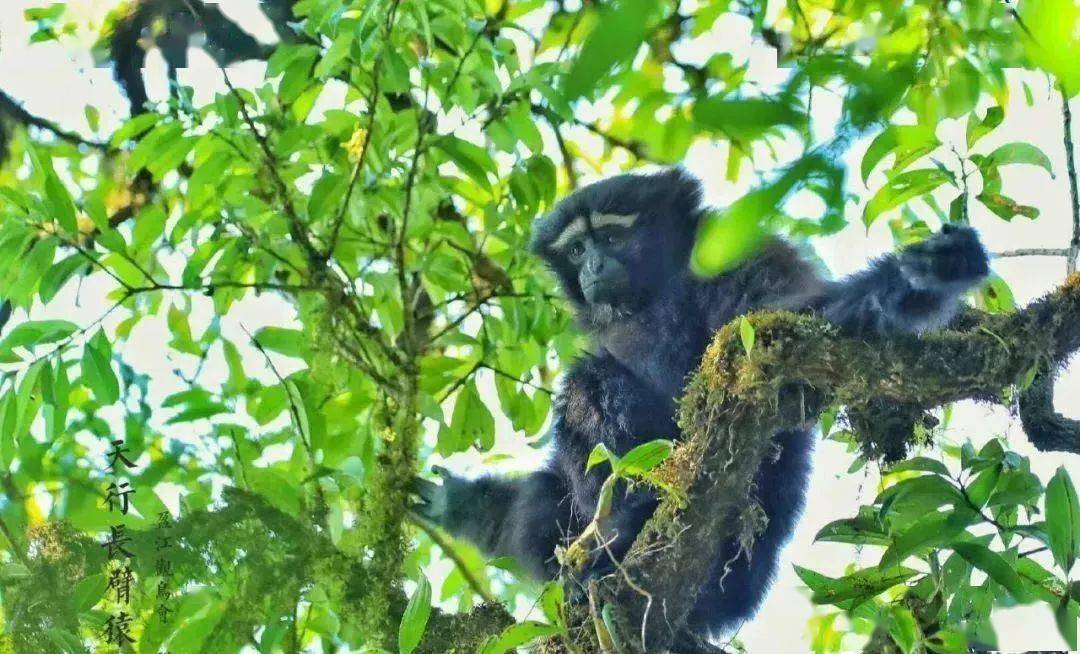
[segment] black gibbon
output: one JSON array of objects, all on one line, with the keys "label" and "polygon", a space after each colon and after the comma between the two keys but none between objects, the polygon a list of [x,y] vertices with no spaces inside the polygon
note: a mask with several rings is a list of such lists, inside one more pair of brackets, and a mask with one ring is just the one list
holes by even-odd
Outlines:
[{"label": "black gibbon", "polygon": [[[419,511],[455,535],[471,540],[491,555],[512,555],[536,577],[551,578],[557,574],[556,546],[576,537],[593,517],[601,486],[610,470],[605,464],[586,471],[588,455],[599,442],[620,455],[648,440],[680,436],[675,421],[675,401],[717,329],[743,313],[768,308],[816,312],[850,335],[923,332],[944,326],[955,315],[963,295],[989,275],[988,258],[972,228],[949,225],[925,241],[877,259],[868,269],[838,282],[823,280],[787,243],[775,238],[737,268],[708,280],[697,277],[689,269],[689,255],[704,211],[700,183],[678,168],[652,175],[624,174],[581,188],[535,222],[532,249],[550,265],[575,311],[579,325],[591,335],[593,348],[570,367],[554,407],[552,456],[540,469],[522,477],[462,479],[440,470],[444,483],[418,482]],[[747,557],[735,542],[717,542],[713,567],[688,620],[690,629],[710,637],[732,629],[755,613],[776,574],[780,550],[792,533],[807,491],[814,438],[810,429],[788,429],[774,436],[781,454],[763,465],[756,478],[756,492],[769,521]],[[640,489],[617,491],[604,531],[612,555],[621,558],[658,503],[654,491]],[[596,574],[612,569],[602,549],[589,573]]]}]

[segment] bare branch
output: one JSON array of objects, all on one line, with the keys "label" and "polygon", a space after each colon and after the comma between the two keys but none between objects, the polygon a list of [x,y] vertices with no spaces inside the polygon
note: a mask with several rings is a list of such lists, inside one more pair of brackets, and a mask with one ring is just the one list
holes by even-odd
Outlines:
[{"label": "bare branch", "polygon": [[1076,166],[1076,157],[1074,149],[1072,129],[1072,114],[1069,102],[1069,97],[1062,86],[1061,88],[1064,139],[1067,173],[1070,187],[1072,223],[1072,236],[1068,253],[1067,270],[1068,274],[1076,273],[1080,251],[1080,190],[1078,190],[1078,176]]},{"label": "bare branch", "polygon": [[49,132],[58,138],[78,146],[84,146],[104,151],[109,149],[108,144],[86,138],[74,132],[66,130],[48,120],[32,114],[12,97],[0,90],[0,116],[8,116],[22,124],[38,128]]},{"label": "bare branch", "polygon": [[1023,248],[999,252],[995,252],[992,256],[999,258],[1007,258],[1033,256],[1069,257],[1069,249],[1065,248]]}]

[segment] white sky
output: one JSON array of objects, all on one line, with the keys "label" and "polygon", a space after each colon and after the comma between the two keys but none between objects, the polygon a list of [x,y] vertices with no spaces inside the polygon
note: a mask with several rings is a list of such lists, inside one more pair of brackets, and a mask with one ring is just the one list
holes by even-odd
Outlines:
[{"label": "white sky", "polygon": [[[871,470],[848,476],[851,459],[835,442],[820,443],[808,504],[800,529],[786,552],[787,564],[759,616],[738,635],[751,652],[799,652],[809,650],[805,626],[814,609],[789,563],[803,564],[828,574],[840,574],[852,561],[865,566],[877,561],[877,550],[862,555],[847,545],[810,542],[818,528],[832,520],[853,515],[859,503],[873,500],[878,476]],[[976,146],[981,153],[1012,140],[1037,144],[1053,160],[1057,179],[1032,166],[1008,166],[1002,171],[1005,192],[1019,202],[1039,207],[1043,216],[1033,225],[1021,217],[1007,224],[972,202],[971,217],[991,252],[1026,247],[1063,247],[1069,238],[1069,211],[1059,101],[1041,76],[1013,71],[1009,81],[1027,79],[1034,91],[1035,106],[1027,107],[1020,92],[1014,92],[1004,125]],[[101,110],[103,135],[111,131],[126,115],[126,102],[107,69],[95,68],[85,49],[72,49],[52,43],[25,47],[30,30],[22,18],[23,9],[41,4],[24,0],[0,1],[0,88],[24,102],[29,111],[85,133],[84,105],[92,104]],[[1080,483],[1080,465],[1076,457],[1036,452],[1004,409],[966,403],[958,407],[947,437],[959,443],[969,436],[977,445],[992,435],[1007,435],[1012,448],[1032,459],[1033,471],[1046,481],[1062,463]],[[169,353],[160,344],[170,339],[163,319],[142,321],[124,350],[124,359],[152,377],[152,402],[185,387],[173,369],[191,370],[193,358]],[[891,237],[883,219],[867,233],[860,225],[861,206],[850,206],[850,229],[813,245],[837,275],[856,271],[872,256],[891,248]],[[1002,650],[1064,649],[1048,607],[1035,605],[997,611],[995,622]],[[741,26],[723,21],[685,56],[704,55],[721,48],[752,62],[751,77],[767,84],[782,80],[789,72],[775,68],[772,50],[731,37],[744,31]],[[1021,304],[1053,288],[1064,277],[1064,261],[1046,258],[995,260],[993,269],[1010,283]],[[242,347],[247,341],[243,328],[253,332],[265,325],[281,325],[292,310],[281,300],[265,296],[240,303],[222,322],[222,333]],[[702,144],[693,149],[685,165],[705,181],[709,201],[722,206],[746,190],[749,180],[735,186],[723,181],[725,146]],[[94,306],[111,284],[97,276],[84,282],[79,304],[71,288],[46,309],[35,309],[35,317],[75,315],[86,321],[100,314],[105,305]],[[257,11],[257,0],[228,0],[220,5],[263,40],[274,41],[273,33]],[[202,53],[192,53],[191,68],[181,79],[203,94],[221,88],[218,71]],[[536,465],[536,457],[501,419],[497,450],[518,456],[509,466],[524,469]],[[1080,419],[1080,375],[1073,369],[1058,384],[1057,407],[1063,413]],[[839,106],[823,92],[816,97],[816,123],[831,126]],[[943,121],[937,131],[942,141],[963,145],[964,122]],[[210,315],[208,301],[194,297],[193,330],[198,336]],[[249,348],[244,353],[249,374],[270,381],[261,356]],[[226,376],[220,355],[209,359],[203,379],[210,386]],[[231,73],[237,83],[261,78],[261,64],[248,64]],[[68,4],[95,16],[113,0],[77,0]],[[475,471],[481,459],[464,455],[451,462],[452,467]],[[868,142],[860,142],[848,153],[847,162],[855,171]],[[163,74],[148,86],[152,99],[164,96]],[[857,175],[850,175],[852,190],[867,197]],[[147,65],[160,70],[160,59],[152,55]],[[882,182],[880,171],[870,182],[872,190]],[[817,210],[813,202],[807,202],[806,212]],[[1073,102],[1074,113],[1080,115],[1080,103]],[[278,362],[287,373],[290,361]],[[107,418],[119,417],[116,407]],[[154,418],[157,428],[165,417]]]}]

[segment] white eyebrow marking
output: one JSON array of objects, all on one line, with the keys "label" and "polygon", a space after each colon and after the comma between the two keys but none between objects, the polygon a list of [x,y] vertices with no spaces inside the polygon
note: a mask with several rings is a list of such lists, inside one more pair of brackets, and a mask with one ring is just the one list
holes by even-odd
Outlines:
[{"label": "white eyebrow marking", "polygon": [[[602,214],[594,212],[587,222],[593,230],[609,226],[615,225],[627,228],[631,227],[637,220],[639,214]],[[569,242],[585,232],[587,228],[585,218],[579,217],[571,221],[555,241],[550,246],[552,250],[561,251]]]}]

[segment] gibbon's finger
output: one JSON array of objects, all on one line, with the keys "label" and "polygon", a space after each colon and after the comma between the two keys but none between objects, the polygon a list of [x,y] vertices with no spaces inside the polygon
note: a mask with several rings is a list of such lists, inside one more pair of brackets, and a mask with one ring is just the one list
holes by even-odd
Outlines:
[{"label": "gibbon's finger", "polygon": [[431,503],[443,495],[444,490],[442,486],[428,480],[417,477],[411,481],[411,493],[419,498],[420,503]]}]

